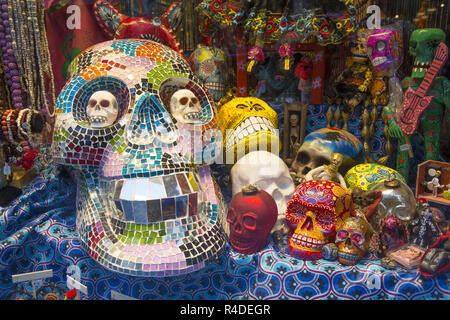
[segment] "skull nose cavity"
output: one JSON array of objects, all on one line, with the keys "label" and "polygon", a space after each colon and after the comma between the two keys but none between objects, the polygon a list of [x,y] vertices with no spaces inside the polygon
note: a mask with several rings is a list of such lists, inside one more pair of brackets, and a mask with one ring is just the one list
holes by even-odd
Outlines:
[{"label": "skull nose cavity", "polygon": [[307,216],[304,222],[301,227],[302,230],[306,230],[305,229],[309,231],[313,228],[313,222],[310,216]]},{"label": "skull nose cavity", "polygon": [[311,172],[311,168],[307,167],[304,167],[302,171],[302,175],[306,175],[310,170]]}]

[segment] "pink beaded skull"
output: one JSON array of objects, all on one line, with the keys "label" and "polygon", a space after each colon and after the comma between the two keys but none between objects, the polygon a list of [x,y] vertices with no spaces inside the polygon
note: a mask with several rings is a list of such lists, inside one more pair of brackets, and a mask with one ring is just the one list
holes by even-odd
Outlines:
[{"label": "pink beaded skull", "polygon": [[403,52],[403,46],[399,32],[391,28],[382,28],[374,30],[372,34],[368,37],[367,44],[367,53],[376,71],[382,72],[396,68],[400,65]]}]

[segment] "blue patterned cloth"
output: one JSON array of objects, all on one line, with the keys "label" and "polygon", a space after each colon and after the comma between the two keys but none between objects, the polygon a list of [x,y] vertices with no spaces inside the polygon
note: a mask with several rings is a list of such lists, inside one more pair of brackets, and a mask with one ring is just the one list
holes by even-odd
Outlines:
[{"label": "blue patterned cloth", "polygon": [[[8,293],[18,287],[11,280],[11,275],[49,269],[53,269],[53,278],[45,280],[66,288],[66,276],[76,270],[81,283],[87,286],[89,294],[81,299],[110,299],[112,290],[139,299],[210,299],[354,299],[437,299],[450,300],[450,281],[448,272],[429,278],[423,277],[417,270],[405,271],[400,269],[392,271],[381,268],[379,260],[369,255],[356,266],[343,266],[338,263],[324,260],[312,261],[297,260],[279,251],[270,240],[265,249],[253,255],[243,255],[235,252],[228,245],[221,256],[202,270],[183,276],[160,278],[141,278],[117,274],[105,269],[87,255],[82,249],[75,230],[75,201],[76,189],[74,183],[69,179],[57,177],[59,171],[54,168],[49,168],[42,173],[23,194],[7,208],[2,210],[0,220],[0,298],[4,299]],[[29,282],[26,287],[31,291]]]}]

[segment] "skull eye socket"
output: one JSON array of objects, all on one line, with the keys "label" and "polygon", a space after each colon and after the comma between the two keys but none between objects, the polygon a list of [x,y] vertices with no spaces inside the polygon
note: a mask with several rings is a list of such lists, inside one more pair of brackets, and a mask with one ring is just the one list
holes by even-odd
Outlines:
[{"label": "skull eye socket", "polygon": [[380,52],[382,52],[386,50],[386,42],[384,40],[380,40],[378,41],[377,41],[375,46],[377,51]]},{"label": "skull eye socket", "polygon": [[97,104],[97,100],[93,99],[91,99],[90,101],[89,99],[89,102],[88,106],[92,108],[93,107]]},{"label": "skull eye socket", "polygon": [[189,99],[190,98],[184,97],[179,100],[179,101],[181,105],[186,105],[188,103]]},{"label": "skull eye socket", "polygon": [[339,231],[336,236],[337,240],[338,241],[340,242],[346,240],[349,234],[348,231],[344,230],[339,230]]},{"label": "skull eye socket", "polygon": [[330,164],[330,160],[324,157],[319,157],[316,162],[317,167],[325,165],[329,165]]},{"label": "skull eye socket", "polygon": [[301,151],[300,153],[299,151],[296,157],[296,162],[303,164],[305,164],[309,163],[311,159],[308,153],[304,151]]},{"label": "skull eye socket", "polygon": [[426,43],[427,47],[430,52],[432,52],[436,51],[440,43],[440,40],[431,40],[427,42]]},{"label": "skull eye socket", "polygon": [[106,108],[110,106],[110,102],[107,100],[101,100],[99,104],[100,104],[101,107]]},{"label": "skull eye socket", "polygon": [[417,42],[415,41],[410,41],[410,48],[415,49],[416,49],[417,46]]},{"label": "skull eye socket", "polygon": [[288,206],[288,212],[295,216],[293,217],[298,219],[301,220],[306,216],[306,208],[302,206],[299,203],[293,202]]},{"label": "skull eye socket", "polygon": [[242,222],[245,228],[251,230],[256,230],[256,214],[252,212],[251,212],[243,215]]},{"label": "skull eye socket", "polygon": [[326,211],[318,211],[316,214],[316,220],[321,227],[327,231],[331,230],[332,226],[334,225],[335,219],[334,215],[332,212]]},{"label": "skull eye socket", "polygon": [[191,99],[192,103],[194,104],[198,104],[198,102],[199,102],[197,98],[195,98],[195,97]]},{"label": "skull eye socket", "polygon": [[364,243],[365,237],[360,233],[355,232],[351,234],[351,239],[354,244],[358,246],[360,246]]}]

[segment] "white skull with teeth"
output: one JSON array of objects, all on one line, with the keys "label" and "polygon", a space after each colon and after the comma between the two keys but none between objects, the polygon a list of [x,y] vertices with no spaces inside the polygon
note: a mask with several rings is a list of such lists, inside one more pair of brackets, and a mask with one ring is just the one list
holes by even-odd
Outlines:
[{"label": "white skull with teeth", "polygon": [[96,128],[100,128],[108,126],[113,124],[117,118],[119,111],[118,103],[114,95],[107,91],[97,91],[90,97],[86,111],[91,127]]},{"label": "white skull with teeth", "polygon": [[199,122],[199,115],[202,108],[198,99],[193,92],[187,89],[182,89],[175,92],[172,96],[170,102],[170,109],[171,113],[176,120],[181,123],[194,124]]}]

